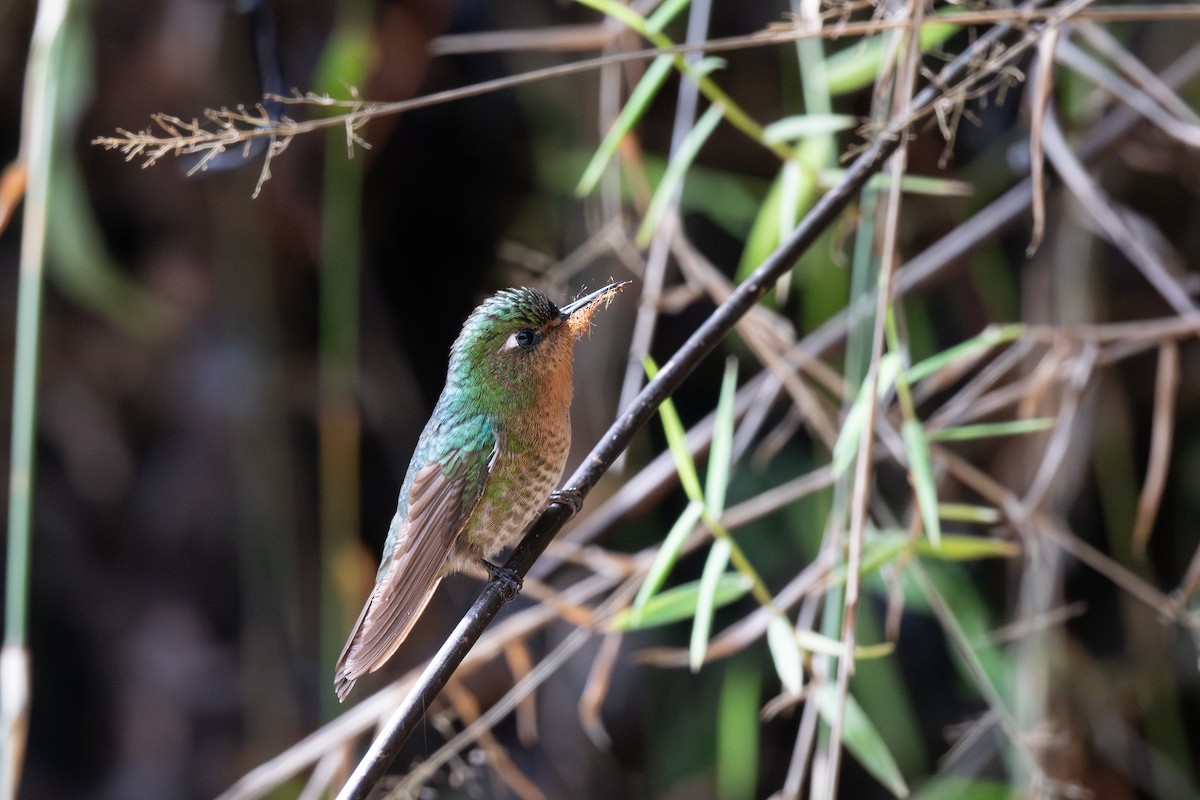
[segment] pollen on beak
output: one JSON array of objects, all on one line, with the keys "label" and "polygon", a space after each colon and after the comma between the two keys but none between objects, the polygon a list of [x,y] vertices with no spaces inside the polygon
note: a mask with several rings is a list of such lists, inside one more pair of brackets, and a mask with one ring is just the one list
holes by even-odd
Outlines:
[{"label": "pollen on beak", "polygon": [[564,306],[561,310],[561,319],[565,320],[573,335],[580,336],[589,329],[592,316],[599,309],[602,304],[606,306],[630,281],[619,281],[610,284]]}]

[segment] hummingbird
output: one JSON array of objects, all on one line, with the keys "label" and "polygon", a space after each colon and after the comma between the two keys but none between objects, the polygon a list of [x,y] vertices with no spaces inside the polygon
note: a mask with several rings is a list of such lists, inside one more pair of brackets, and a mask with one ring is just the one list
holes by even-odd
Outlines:
[{"label": "hummingbird", "polygon": [[334,683],[339,701],[344,700],[358,678],[381,667],[400,646],[445,575],[458,571],[497,570],[486,560],[515,543],[541,510],[562,475],[570,445],[571,431],[569,413],[573,393],[572,366],[575,341],[589,330],[592,315],[628,282],[615,282],[559,308],[541,291],[529,288],[504,289],[483,302],[468,317],[451,348],[446,383],[418,441],[399,494],[397,511],[391,521],[374,587],[337,662]]}]

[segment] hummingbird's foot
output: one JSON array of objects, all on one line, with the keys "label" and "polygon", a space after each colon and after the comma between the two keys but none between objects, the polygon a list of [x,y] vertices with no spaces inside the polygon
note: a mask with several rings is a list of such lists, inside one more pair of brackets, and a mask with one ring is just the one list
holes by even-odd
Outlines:
[{"label": "hummingbird's foot", "polygon": [[510,569],[498,566],[484,559],[481,559],[483,565],[490,577],[491,581],[498,582],[501,595],[505,603],[509,602],[517,596],[523,587],[523,579]]},{"label": "hummingbird's foot", "polygon": [[574,487],[568,487],[551,492],[548,503],[556,503],[565,506],[570,510],[572,519],[581,510],[583,503],[583,495],[582,491]]}]

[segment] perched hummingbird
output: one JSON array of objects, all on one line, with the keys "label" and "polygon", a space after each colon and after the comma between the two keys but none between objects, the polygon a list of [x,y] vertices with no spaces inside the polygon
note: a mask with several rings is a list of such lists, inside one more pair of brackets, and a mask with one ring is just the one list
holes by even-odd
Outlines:
[{"label": "perched hummingbird", "polygon": [[574,343],[589,327],[592,314],[626,284],[618,281],[559,309],[543,292],[525,287],[500,291],[471,312],[451,349],[446,384],[418,441],[400,492],[397,511],[390,525],[374,587],[336,665],[335,691],[342,701],[362,674],[379,669],[399,647],[445,575],[470,568],[477,570],[503,548],[516,543],[561,477],[570,446],[569,410],[573,392],[572,367]]}]

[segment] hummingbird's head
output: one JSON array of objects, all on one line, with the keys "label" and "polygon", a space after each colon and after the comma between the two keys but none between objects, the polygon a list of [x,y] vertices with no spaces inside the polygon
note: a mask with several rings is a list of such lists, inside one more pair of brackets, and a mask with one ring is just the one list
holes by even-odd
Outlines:
[{"label": "hummingbird's head", "polygon": [[548,395],[560,398],[565,391],[565,402],[569,404],[572,378],[571,369],[574,342],[588,329],[592,314],[625,283],[612,284],[560,308],[541,291],[529,288],[517,288],[502,290],[485,301],[472,312],[452,348],[449,380],[454,382],[458,389],[476,392],[479,400],[500,408],[528,408],[538,399]]}]

